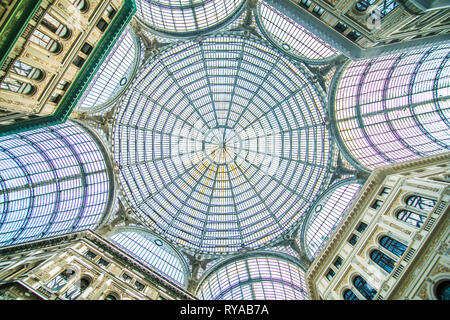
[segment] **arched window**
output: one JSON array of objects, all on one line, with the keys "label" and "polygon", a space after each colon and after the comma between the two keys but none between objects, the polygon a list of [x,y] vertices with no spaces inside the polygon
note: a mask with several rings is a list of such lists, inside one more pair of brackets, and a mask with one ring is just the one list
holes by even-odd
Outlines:
[{"label": "arched window", "polygon": [[15,61],[10,71],[21,76],[36,80],[42,78],[43,74],[41,70],[31,66],[27,64],[17,60],[18,61]]},{"label": "arched window", "polygon": [[65,298],[69,300],[74,300],[80,296],[86,289],[90,284],[90,280],[88,278],[84,277],[82,278],[76,282],[65,292],[64,297]]},{"label": "arched window", "polygon": [[438,300],[450,300],[450,282],[449,280],[445,280],[438,284],[436,288],[436,296]]},{"label": "arched window", "polygon": [[406,210],[402,210],[397,213],[397,217],[398,219],[414,226],[418,228],[420,228],[425,220],[425,216]]},{"label": "arched window", "polygon": [[1,82],[0,85],[0,89],[2,89],[17,93],[21,93],[26,95],[30,95],[34,92],[34,88],[31,84],[24,82],[9,77],[5,77]]},{"label": "arched window", "polygon": [[117,296],[115,294],[111,294],[111,293],[107,295],[104,300],[118,300]]},{"label": "arched window", "polygon": [[424,211],[429,212],[434,208],[437,202],[437,201],[419,196],[414,195],[412,196],[411,196],[406,199],[406,203],[407,205]]},{"label": "arched window", "polygon": [[374,298],[377,293],[377,291],[370,286],[368,284],[362,277],[358,276],[354,279],[354,285],[355,287],[366,299],[371,300]]},{"label": "arched window", "polygon": [[70,278],[74,276],[75,275],[75,271],[70,269],[66,269],[48,283],[47,286],[49,288],[53,291],[58,291],[65,285],[69,282]]},{"label": "arched window", "polygon": [[69,31],[67,27],[61,23],[51,15],[47,13],[45,13],[41,21],[41,24],[47,29],[56,35],[65,38],[69,36]]},{"label": "arched window", "polygon": [[378,250],[373,250],[371,254],[370,255],[371,260],[373,261],[383,269],[389,273],[391,273],[395,265],[395,261],[380,251]]},{"label": "arched window", "polygon": [[56,53],[59,50],[60,46],[58,42],[43,33],[37,29],[35,29],[32,34],[30,38],[30,42],[31,41],[52,53]]},{"label": "arched window", "polygon": [[398,256],[402,256],[406,250],[407,246],[400,242],[395,240],[388,236],[383,236],[380,240],[379,242],[381,246],[385,248],[394,254]]},{"label": "arched window", "polygon": [[346,300],[359,300],[357,296],[356,296],[352,290],[348,289],[346,291],[345,289],[343,296],[345,301]]},{"label": "arched window", "polygon": [[72,4],[78,9],[81,11],[85,10],[87,6],[86,1],[84,0],[71,0]]},{"label": "arched window", "polygon": [[355,8],[359,11],[363,12],[367,10],[369,6],[370,6],[377,0],[360,0],[362,1],[358,1],[355,5]]}]

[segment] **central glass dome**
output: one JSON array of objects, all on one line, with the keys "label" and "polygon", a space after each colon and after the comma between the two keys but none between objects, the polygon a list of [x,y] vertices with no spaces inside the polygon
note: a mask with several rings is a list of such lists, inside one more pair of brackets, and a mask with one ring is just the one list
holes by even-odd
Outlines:
[{"label": "central glass dome", "polygon": [[231,34],[223,34],[204,38],[200,41],[185,41],[172,46],[151,59],[146,63],[118,109],[114,126],[114,154],[120,170],[120,181],[124,194],[130,205],[146,223],[163,237],[192,252],[209,254],[234,253],[244,248],[249,249],[265,246],[298,223],[325,184],[331,155],[328,132],[325,125],[321,90],[313,84],[306,69],[292,63],[264,42]]}]

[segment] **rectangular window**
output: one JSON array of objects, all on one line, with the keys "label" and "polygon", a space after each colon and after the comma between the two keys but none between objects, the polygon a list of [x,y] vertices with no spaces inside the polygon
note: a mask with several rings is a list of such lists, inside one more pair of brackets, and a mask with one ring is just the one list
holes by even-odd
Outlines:
[{"label": "rectangular window", "polygon": [[57,89],[62,91],[66,91],[69,85],[69,82],[65,81],[66,80],[61,80],[56,87]]},{"label": "rectangular window", "polygon": [[143,290],[145,287],[145,285],[137,281],[135,281],[135,286],[139,291],[143,291]]},{"label": "rectangular window", "polygon": [[391,190],[391,188],[385,187],[384,187],[379,194],[379,195],[384,197],[385,196],[389,194]]},{"label": "rectangular window", "polygon": [[343,259],[341,257],[337,257],[333,264],[334,264],[335,267],[339,269],[341,267],[343,263]]},{"label": "rectangular window", "polygon": [[352,245],[354,246],[357,242],[359,238],[357,235],[353,234],[352,235],[349,239],[348,242]]},{"label": "rectangular window", "polygon": [[96,26],[100,29],[100,31],[104,32],[108,26],[108,23],[102,18],[100,18],[100,19]]},{"label": "rectangular window", "polygon": [[309,0],[301,0],[299,4],[306,8],[309,8],[311,5],[311,1]]},{"label": "rectangular window", "polygon": [[63,97],[59,94],[53,94],[49,99],[49,101],[53,103],[58,104],[59,102],[62,98]]},{"label": "rectangular window", "polygon": [[116,13],[116,11],[112,6],[108,6],[106,10],[105,11],[105,15],[111,20],[112,20]]},{"label": "rectangular window", "polygon": [[87,55],[89,55],[91,52],[93,48],[89,43],[84,43],[81,49],[81,53],[82,52]]},{"label": "rectangular window", "polygon": [[73,64],[79,68],[81,68],[83,65],[85,61],[86,60],[81,57],[77,55],[73,62]]},{"label": "rectangular window", "polygon": [[347,34],[346,37],[352,41],[356,41],[361,35],[360,33],[354,30],[353,30]]},{"label": "rectangular window", "polygon": [[318,17],[319,17],[324,13],[324,9],[323,9],[319,6],[315,6],[312,12],[312,13]]},{"label": "rectangular window", "polygon": [[382,206],[383,202],[384,201],[379,200],[375,200],[371,206],[371,208],[376,210],[380,208]]},{"label": "rectangular window", "polygon": [[326,278],[331,281],[335,274],[334,270],[330,269],[329,270],[327,274],[326,273]]},{"label": "rectangular window", "polygon": [[132,279],[132,277],[125,273],[122,275],[122,278],[125,282],[130,283]]},{"label": "rectangular window", "polygon": [[85,253],[85,255],[86,257],[92,260],[93,259],[97,256],[96,254],[89,250]]},{"label": "rectangular window", "polygon": [[360,222],[356,229],[359,233],[363,233],[367,227],[367,224],[363,222]]},{"label": "rectangular window", "polygon": [[110,263],[102,258],[100,258],[98,262],[99,265],[105,267],[107,267],[109,264]]},{"label": "rectangular window", "polygon": [[342,33],[349,27],[346,24],[339,22],[335,25],[334,29],[340,32],[341,33]]}]

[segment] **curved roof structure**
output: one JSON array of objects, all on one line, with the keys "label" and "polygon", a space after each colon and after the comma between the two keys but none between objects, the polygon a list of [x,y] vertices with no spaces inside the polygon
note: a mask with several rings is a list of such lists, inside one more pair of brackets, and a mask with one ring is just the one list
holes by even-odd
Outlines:
[{"label": "curved roof structure", "polygon": [[450,109],[448,101],[450,84],[448,80],[450,73],[449,44],[436,47],[424,48],[405,53],[351,62],[346,66],[338,81],[331,104],[332,108],[330,114],[334,116],[343,147],[362,165],[371,169],[392,163],[401,162],[448,151],[450,147],[450,125],[449,121]]},{"label": "curved roof structure", "polygon": [[331,156],[328,133],[324,121],[324,107],[319,89],[312,84],[306,70],[295,65],[262,42],[230,34],[205,38],[202,42],[192,41],[182,42],[167,50],[144,66],[118,111],[114,128],[114,156],[120,168],[120,182],[130,204],[143,219],[162,236],[192,251],[213,254],[236,252],[242,248],[256,248],[267,244],[295,224],[318,194],[325,181]]},{"label": "curved roof structure", "polygon": [[286,255],[264,252],[265,254],[240,257],[227,260],[217,266],[202,279],[196,291],[199,299],[208,300],[307,300],[308,298],[306,290],[305,273],[293,260]]},{"label": "curved roof structure", "polygon": [[302,26],[283,14],[279,11],[263,1],[259,1],[257,7],[258,13],[256,17],[261,30],[269,39],[286,53],[303,61],[316,64],[326,63],[341,53],[337,50]]},{"label": "curved roof structure", "polygon": [[137,6],[136,16],[148,27],[153,31],[161,33],[167,36],[181,37],[186,36],[194,36],[204,32],[216,29],[231,21],[231,18],[235,17],[244,8],[245,0],[149,0],[136,0],[136,8]]},{"label": "curved roof structure", "polygon": [[96,112],[100,111],[108,106],[111,101],[112,101],[126,89],[128,83],[136,70],[140,60],[140,44],[138,39],[128,27],[122,34],[115,44],[108,55],[100,66],[86,90],[79,101],[76,108],[81,111]]},{"label": "curved roof structure", "polygon": [[109,211],[113,195],[110,172],[100,146],[92,135],[76,124],[69,122],[60,125],[29,131],[23,133],[0,137],[0,245],[10,245],[42,238],[96,227]]},{"label": "curved roof structure", "polygon": [[310,259],[314,259],[325,245],[333,231],[342,219],[346,211],[349,207],[354,199],[358,194],[362,186],[362,183],[353,179],[346,179],[339,182],[324,192],[312,208],[308,219],[305,223],[301,236],[300,243]]},{"label": "curved roof structure", "polygon": [[184,287],[187,285],[188,267],[186,263],[178,252],[170,245],[163,240],[142,228],[122,228],[115,231],[109,238],[114,243],[129,253],[144,265],[147,266],[168,278],[180,286]]}]

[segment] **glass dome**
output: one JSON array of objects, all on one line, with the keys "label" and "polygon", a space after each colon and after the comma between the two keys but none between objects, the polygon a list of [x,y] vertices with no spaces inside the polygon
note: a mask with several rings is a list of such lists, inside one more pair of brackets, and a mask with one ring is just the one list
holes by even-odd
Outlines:
[{"label": "glass dome", "polygon": [[114,155],[120,169],[120,183],[131,207],[160,235],[194,252],[213,254],[236,252],[243,248],[254,248],[266,245],[298,222],[326,182],[331,155],[328,132],[324,123],[324,107],[319,89],[313,85],[306,70],[293,64],[265,43],[234,35],[219,35],[198,41],[181,42],[166,50],[146,64],[130,89],[116,115],[114,126]]},{"label": "glass dome", "polygon": [[111,177],[102,151],[99,144],[86,130],[70,122],[64,124],[6,136],[0,138],[0,245],[9,245],[76,231],[94,228],[101,222],[111,205],[113,192],[110,181]]},{"label": "glass dome", "polygon": [[264,251],[264,255],[247,257],[225,261],[202,279],[197,290],[198,297],[202,300],[308,300],[306,289],[305,272],[295,263],[289,259],[285,259],[282,254],[273,254]]},{"label": "glass dome", "polygon": [[161,32],[167,35],[171,35],[180,37],[184,35],[192,36],[199,32],[217,28],[227,22],[244,8],[245,0],[136,0],[136,6],[137,8],[136,15],[143,23],[154,31]]},{"label": "glass dome", "polygon": [[150,267],[151,269],[156,270],[166,277],[170,279],[175,283],[183,287],[187,285],[188,266],[183,260],[178,252],[164,241],[158,237],[141,228],[123,228],[116,231],[108,238],[114,243],[124,250],[128,252],[146,266]]},{"label": "glass dome", "polygon": [[271,40],[284,51],[292,56],[311,63],[326,63],[340,53],[334,48],[294,21],[263,1],[258,1],[258,15],[256,15],[260,27],[267,37]]},{"label": "glass dome", "polygon": [[448,120],[450,113],[448,98],[450,85],[449,81],[450,65],[448,57],[449,44],[415,50],[409,52],[350,62],[345,68],[338,81],[330,114],[334,116],[341,141],[350,154],[360,163],[370,169],[386,165],[410,160],[445,152],[450,149],[450,124]]}]

